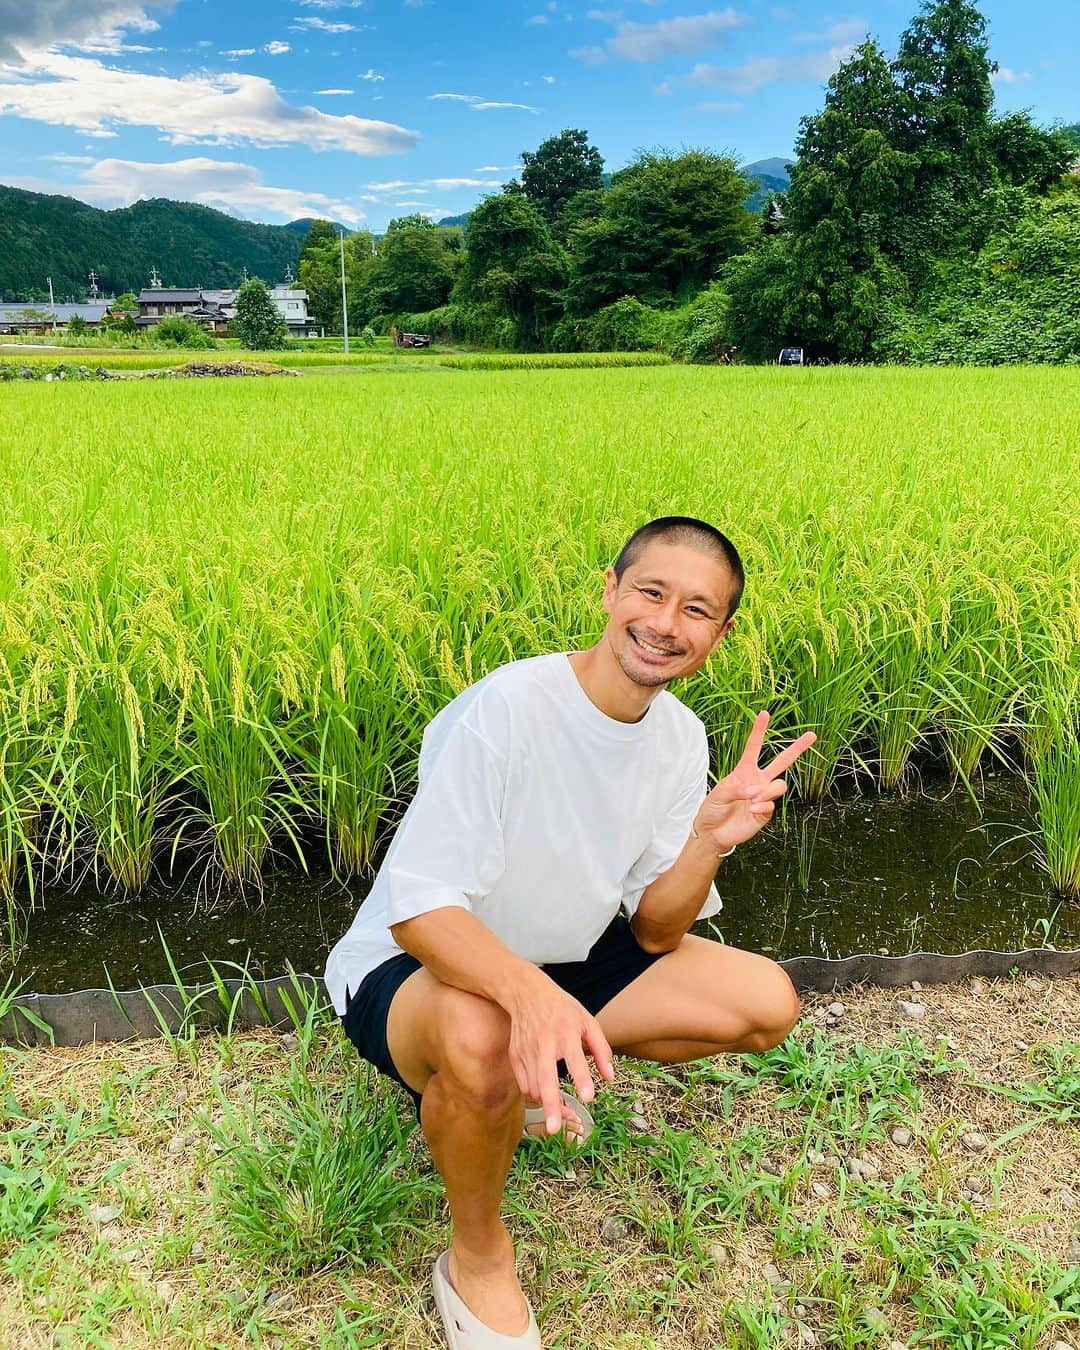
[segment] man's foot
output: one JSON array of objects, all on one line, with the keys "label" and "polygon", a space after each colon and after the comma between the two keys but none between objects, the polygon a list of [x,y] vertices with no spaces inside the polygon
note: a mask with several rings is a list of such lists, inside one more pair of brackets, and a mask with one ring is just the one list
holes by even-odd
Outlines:
[{"label": "man's foot", "polygon": [[510,1336],[522,1336],[530,1323],[529,1307],[516,1274],[512,1242],[506,1233],[504,1251],[493,1255],[465,1251],[455,1237],[449,1252],[449,1268],[450,1280],[456,1292],[472,1313],[493,1331]]},{"label": "man's foot", "polygon": [[[572,1106],[564,1100],[561,1104],[563,1123],[568,1142],[577,1144],[583,1141],[584,1135],[584,1130],[582,1121]],[[543,1120],[525,1126],[527,1134],[536,1137],[547,1137],[546,1125]],[[528,1109],[536,1108],[541,1105],[538,1101],[526,1097],[525,1104]]]}]

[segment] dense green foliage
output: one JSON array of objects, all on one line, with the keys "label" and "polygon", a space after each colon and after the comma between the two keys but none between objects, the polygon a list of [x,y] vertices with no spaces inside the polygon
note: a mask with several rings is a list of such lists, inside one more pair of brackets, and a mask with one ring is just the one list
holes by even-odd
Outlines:
[{"label": "dense green foliage", "polygon": [[[454,693],[506,659],[588,644],[599,635],[601,575],[634,525],[675,506],[727,529],[746,560],[748,593],[731,638],[680,694],[707,724],[718,768],[744,743],[747,709],[770,707],[777,740],[813,727],[820,738],[791,776],[802,799],[820,799],[842,775],[893,787],[929,752],[970,780],[980,763],[1022,755],[1034,772],[1048,753],[1063,807],[1080,791],[1074,742],[1056,733],[1076,719],[1079,483],[1072,446],[1080,370],[822,370],[647,368],[543,371],[568,357],[484,354],[416,362],[392,378],[320,375],[277,381],[6,383],[0,454],[0,888],[52,867],[136,890],[176,847],[196,850],[173,865],[256,885],[277,850],[362,872],[411,786],[422,727]],[[1073,852],[1076,839],[1048,796],[1040,827]],[[714,289],[695,317],[706,332],[724,301]],[[568,360],[612,364],[611,353]],[[437,373],[442,359],[473,368]],[[496,378],[489,364],[523,367]]]},{"label": "dense green foliage", "polygon": [[282,350],[288,345],[289,334],[285,320],[271,298],[264,282],[258,278],[249,278],[239,289],[236,302],[236,313],[232,325],[244,346],[252,350]]},{"label": "dense green foliage", "polygon": [[765,163],[782,192],[753,195],[757,216],[747,211],[748,178],[731,159],[707,150],[640,153],[630,165],[609,176],[585,132],[572,128],[524,153],[521,179],[482,201],[467,219],[463,258],[446,261],[422,222],[410,221],[399,262],[386,244],[354,268],[359,321],[430,331],[436,338],[501,348],[573,350],[667,351],[684,360],[775,359],[780,346],[803,346],[810,361],[1077,361],[1080,290],[1078,252],[1078,127],[1039,128],[1025,111],[995,115],[985,20],[969,0],[923,0],[890,61],[875,40],[863,42],[830,78],[822,110],[802,119],[789,182],[783,160]]},{"label": "dense green foliage", "polygon": [[302,239],[287,227],[252,223],[200,205],[157,199],[136,202],[131,206],[105,212],[68,197],[39,194],[0,185],[0,296],[48,300],[45,276],[52,275],[56,299],[85,296],[89,271],[94,268],[104,293],[138,290],[149,283],[152,268],[156,266],[166,285],[234,287],[245,270],[272,283],[280,281],[287,265],[295,265]]}]

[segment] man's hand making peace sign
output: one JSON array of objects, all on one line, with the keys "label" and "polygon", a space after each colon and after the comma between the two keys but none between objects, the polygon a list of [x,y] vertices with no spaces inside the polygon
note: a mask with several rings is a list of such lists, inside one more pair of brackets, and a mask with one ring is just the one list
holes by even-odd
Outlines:
[{"label": "man's hand making peace sign", "polygon": [[816,739],[815,732],[805,732],[778,754],[763,768],[758,766],[770,713],[761,711],[755,719],[743,753],[734,769],[713,787],[697,812],[692,826],[698,835],[709,840],[721,855],[754,836],[772,817],[776,802],[786,790],[786,783],[781,776]]}]

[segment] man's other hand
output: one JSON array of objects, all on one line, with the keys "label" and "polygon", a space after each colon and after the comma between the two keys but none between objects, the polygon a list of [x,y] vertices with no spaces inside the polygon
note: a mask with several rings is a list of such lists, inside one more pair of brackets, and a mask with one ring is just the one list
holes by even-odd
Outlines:
[{"label": "man's other hand", "polygon": [[508,1054],[520,1090],[527,1097],[542,1104],[547,1134],[558,1133],[564,1122],[557,1068],[559,1060],[564,1060],[581,1102],[592,1101],[596,1090],[585,1052],[591,1055],[601,1079],[614,1081],[613,1053],[596,1019],[576,1000],[558,986],[536,966],[522,980],[507,1008],[511,1022]]},{"label": "man's other hand", "polygon": [[759,765],[765,735],[769,722],[769,712],[761,711],[755,719],[743,753],[733,770],[715,785],[703,802],[695,818],[694,827],[700,836],[707,837],[720,854],[753,837],[772,817],[776,802],[787,788],[782,775],[817,739],[815,732],[805,732],[763,767]]}]

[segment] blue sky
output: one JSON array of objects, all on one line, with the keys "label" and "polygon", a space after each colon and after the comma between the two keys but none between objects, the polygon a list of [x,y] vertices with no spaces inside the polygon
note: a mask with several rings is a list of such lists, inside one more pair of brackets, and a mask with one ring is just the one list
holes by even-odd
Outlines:
[{"label": "blue sky", "polygon": [[[612,170],[624,165],[638,148],[703,146],[734,153],[741,162],[790,153],[799,116],[820,107],[825,79],[868,31],[892,52],[917,0],[876,0],[848,5],[742,0],[730,5],[686,0],[309,0],[34,0],[0,0],[0,181],[40,191],[64,192],[107,208],[154,195],[201,201],[244,217],[273,222],[317,214],[380,230],[392,216],[420,210],[436,218],[465,210],[515,173],[520,153],[567,126],[586,128]],[[986,0],[999,110],[1030,107],[1039,121],[1080,120],[1075,72],[1080,62],[1080,7],[1075,0]]]}]

